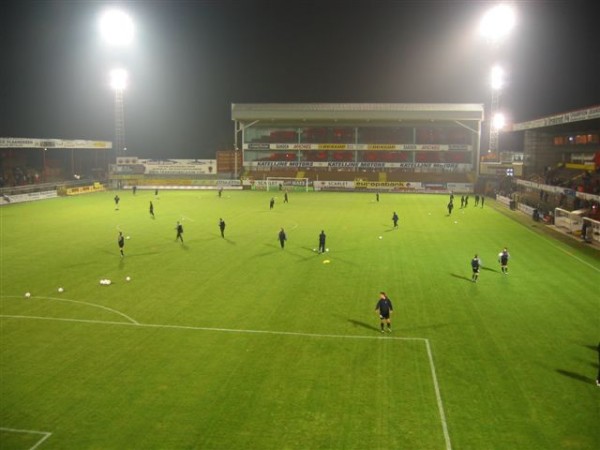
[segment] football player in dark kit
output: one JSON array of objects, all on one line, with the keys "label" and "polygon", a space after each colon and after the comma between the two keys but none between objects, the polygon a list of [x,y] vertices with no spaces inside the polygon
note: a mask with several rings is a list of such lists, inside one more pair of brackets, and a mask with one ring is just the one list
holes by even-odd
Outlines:
[{"label": "football player in dark kit", "polygon": [[273,209],[275,203],[275,199],[273,198],[271,198],[269,205],[270,205],[270,209]]},{"label": "football player in dark kit", "polygon": [[326,239],[326,235],[325,234],[323,229],[319,235],[319,247],[318,252],[321,253],[325,252]]},{"label": "football player in dark kit", "polygon": [[508,252],[507,248],[504,248],[502,252],[499,255],[499,261],[501,265],[501,270],[504,275],[508,274],[508,266],[507,268],[509,257],[510,259],[510,255]]},{"label": "football player in dark kit", "polygon": [[471,261],[472,273],[472,281],[476,283],[480,272],[480,268],[481,262],[476,253]]},{"label": "football player in dark kit", "polygon": [[281,228],[281,230],[278,235],[278,238],[280,242],[281,248],[282,249],[284,249],[285,243],[285,242],[287,239],[286,234],[283,228]]},{"label": "football player in dark kit", "polygon": [[394,228],[397,228],[398,226],[398,220],[399,218],[396,212],[394,211],[392,218]]},{"label": "football player in dark kit", "polygon": [[117,195],[116,194],[114,198],[115,206],[115,210],[119,210],[119,206],[117,205],[119,205],[120,197]]},{"label": "football player in dark kit", "polygon": [[448,215],[451,215],[452,214],[453,206],[454,208],[453,203],[454,202],[449,202],[447,206],[448,210]]},{"label": "football player in dark kit", "polygon": [[178,221],[177,224],[176,228],[175,228],[177,233],[176,237],[176,241],[179,240],[183,243],[183,232],[184,232],[182,224]]},{"label": "football player in dark kit", "polygon": [[380,325],[381,329],[381,333],[384,333],[384,327],[387,322],[387,329],[391,334],[391,315],[393,311],[393,307],[391,301],[383,291],[380,294],[380,298],[377,303],[375,310],[379,316],[381,321]]},{"label": "football player in dark kit", "polygon": [[123,235],[122,232],[119,232],[118,239],[118,244],[120,251],[121,258],[122,257],[124,257],[124,248],[125,240]]},{"label": "football player in dark kit", "polygon": [[221,234],[222,238],[224,238],[224,233],[226,225],[224,220],[221,217],[219,220],[219,227]]},{"label": "football player in dark kit", "polygon": [[149,211],[150,215],[154,218],[155,217],[154,213],[154,209],[152,201],[150,201],[149,207]]}]

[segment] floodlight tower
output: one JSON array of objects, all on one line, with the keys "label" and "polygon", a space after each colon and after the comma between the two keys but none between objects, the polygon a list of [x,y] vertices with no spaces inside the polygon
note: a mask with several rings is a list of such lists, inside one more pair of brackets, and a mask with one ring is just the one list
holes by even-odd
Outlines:
[{"label": "floodlight tower", "polygon": [[[492,47],[492,53],[497,53],[501,44],[509,35],[515,24],[515,14],[513,8],[506,4],[500,4],[487,11],[481,20],[479,29],[480,33]],[[504,70],[497,65],[492,68],[490,84],[492,96],[491,98],[489,128],[489,153],[498,152],[498,144],[499,132],[504,124],[504,117],[500,112],[500,98],[502,89],[504,85]],[[498,125],[502,122],[502,126]]]},{"label": "floodlight tower", "polygon": [[493,66],[491,73],[490,85],[492,94],[491,99],[491,118],[489,134],[489,153],[496,153],[498,149],[499,132],[504,125],[504,117],[500,112],[500,99],[501,91],[504,85],[504,70],[499,66]]},{"label": "floodlight tower", "polygon": [[[118,49],[124,49],[130,47],[132,43],[134,35],[134,28],[132,19],[124,12],[119,10],[108,10],[101,16],[99,24],[100,32],[103,39],[109,46]],[[128,73],[123,69],[115,69],[110,72],[110,84],[115,93],[115,146],[116,156],[122,156],[126,150],[125,131],[124,108],[124,96],[123,94],[128,82]]]},{"label": "floodlight tower", "polygon": [[123,69],[113,69],[110,73],[110,84],[115,93],[115,146],[116,156],[123,156],[126,148],[125,133],[124,103],[123,94],[127,85],[128,77],[127,72]]}]

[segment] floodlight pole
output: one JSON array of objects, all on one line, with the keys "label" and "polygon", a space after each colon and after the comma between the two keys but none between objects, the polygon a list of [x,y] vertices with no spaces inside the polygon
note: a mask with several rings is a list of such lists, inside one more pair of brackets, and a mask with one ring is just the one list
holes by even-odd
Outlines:
[{"label": "floodlight pole", "polygon": [[499,112],[500,98],[500,89],[492,89],[491,106],[490,116],[489,121],[489,151],[492,153],[497,153],[499,148],[499,128],[494,125],[494,119]]},{"label": "floodlight pole", "polygon": [[125,145],[125,131],[124,108],[124,100],[123,89],[117,88],[115,91],[115,128],[116,156],[123,156]]}]

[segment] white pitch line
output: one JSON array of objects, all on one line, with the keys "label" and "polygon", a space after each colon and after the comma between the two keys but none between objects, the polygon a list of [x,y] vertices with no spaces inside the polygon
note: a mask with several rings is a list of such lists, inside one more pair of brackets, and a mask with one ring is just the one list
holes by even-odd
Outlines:
[{"label": "white pitch line", "polygon": [[[87,302],[68,299],[51,297],[46,297],[34,296],[29,298],[31,299],[29,300],[38,299],[53,300],[58,301],[76,303],[94,307],[108,311],[116,314],[126,319],[130,322],[134,324],[139,324],[136,320],[121,312],[117,310],[97,304]],[[15,298],[22,299],[18,296],[3,296],[3,298]]]},{"label": "white pitch line", "polygon": [[40,446],[45,440],[49,438],[52,434],[51,432],[47,432],[32,430],[25,430],[9,428],[4,427],[0,427],[0,431],[5,431],[17,433],[32,434],[39,434],[44,436],[32,447],[28,450],[33,450]]},{"label": "white pitch line", "polygon": [[433,382],[435,395],[441,422],[445,445],[445,450],[452,450],[449,433],[434,362],[430,345],[429,339],[425,338],[412,337],[376,336],[359,336],[326,334],[261,330],[236,329],[173,325],[149,324],[140,323],[136,321],[131,322],[118,322],[82,319],[60,318],[55,318],[36,316],[0,315],[0,318],[28,319],[84,323],[114,325],[117,325],[144,328],[175,329],[234,333],[247,334],[261,334],[321,338],[350,339],[383,340],[412,341],[420,341],[425,343],[427,354],[429,360],[430,370]]},{"label": "white pitch line", "polygon": [[563,252],[569,256],[580,262],[585,265],[598,272],[600,272],[600,268],[597,267],[583,260],[566,250],[553,243],[553,240],[544,236],[539,233],[535,232],[529,228],[526,228],[526,230],[544,240],[551,246]]},{"label": "white pitch line", "polygon": [[430,345],[429,340],[425,339],[426,348],[429,360],[436,398],[441,421],[442,427],[446,448],[446,450],[451,450],[452,448],[449,434],[448,429],[447,421],[445,415],[439,385],[437,378],[435,366]]}]

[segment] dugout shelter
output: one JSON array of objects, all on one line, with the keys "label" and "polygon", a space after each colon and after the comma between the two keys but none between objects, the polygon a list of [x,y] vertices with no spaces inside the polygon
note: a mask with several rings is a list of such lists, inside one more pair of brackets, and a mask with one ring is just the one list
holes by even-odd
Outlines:
[{"label": "dugout shelter", "polygon": [[236,151],[241,151],[244,175],[265,178],[272,175],[306,177],[312,180],[333,178],[344,179],[367,178],[392,180],[398,178],[404,181],[454,181],[475,182],[479,171],[481,124],[484,117],[483,104],[408,104],[346,103],[272,104],[232,104],[232,119],[234,123],[235,145]]}]

